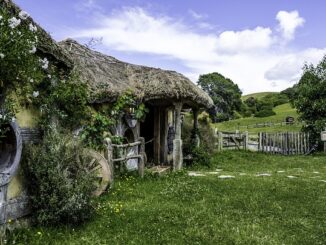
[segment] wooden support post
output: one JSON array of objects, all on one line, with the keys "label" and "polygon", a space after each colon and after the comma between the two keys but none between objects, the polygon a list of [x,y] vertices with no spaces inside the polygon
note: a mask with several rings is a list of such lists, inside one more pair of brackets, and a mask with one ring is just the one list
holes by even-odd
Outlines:
[{"label": "wooden support post", "polygon": [[223,133],[222,132],[218,132],[218,151],[222,151],[223,149]]},{"label": "wooden support post", "polygon": [[114,171],[113,154],[113,149],[112,142],[110,138],[106,138],[105,140],[106,146],[105,159],[106,157],[109,166],[111,175],[110,178],[112,180],[112,184],[111,182],[110,185],[113,186],[114,180]]},{"label": "wooden support post", "polygon": [[258,140],[259,140],[258,147],[258,151],[262,151],[262,132],[259,132],[258,137],[259,137]]},{"label": "wooden support post", "polygon": [[182,145],[181,132],[181,112],[183,104],[179,102],[174,104],[175,106],[175,113],[176,129],[175,138],[173,142],[173,168],[174,170],[178,170],[182,169],[183,159]]},{"label": "wooden support post", "polygon": [[192,138],[193,143],[197,149],[200,145],[200,139],[198,133],[199,128],[198,127],[198,109],[194,108],[192,109],[193,113],[194,122],[193,125],[193,129],[194,135],[192,135],[193,139]]},{"label": "wooden support post", "polygon": [[247,130],[244,134],[245,135],[244,144],[244,149],[247,150],[248,150],[249,136],[249,134]]},{"label": "wooden support post", "polygon": [[145,146],[145,139],[142,137],[141,137],[137,140],[141,142],[141,143],[139,147],[139,155],[141,155],[141,156],[138,162],[138,171],[141,178],[145,177],[144,176],[145,163],[146,159]]}]

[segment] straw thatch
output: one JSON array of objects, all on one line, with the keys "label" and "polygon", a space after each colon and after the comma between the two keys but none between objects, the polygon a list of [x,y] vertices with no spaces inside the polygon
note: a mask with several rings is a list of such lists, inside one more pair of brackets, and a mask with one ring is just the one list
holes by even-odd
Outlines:
[{"label": "straw thatch", "polygon": [[161,100],[178,101],[182,101],[191,106],[198,107],[211,107],[213,103],[210,97],[202,90],[184,76],[176,72],[126,63],[88,48],[71,39],[68,39],[59,43],[60,46],[65,48],[79,71],[81,78],[88,83],[93,91],[102,95],[96,101],[101,102],[113,100],[119,95],[127,90],[131,90],[145,101]]},{"label": "straw thatch", "polygon": [[[72,68],[73,64],[66,52],[57,44],[55,40],[53,40],[51,36],[43,29],[30,17],[21,24],[27,24],[31,23],[37,27],[37,34],[39,41],[37,47],[38,52],[45,56],[49,58],[53,56],[52,61],[58,63],[63,66],[68,68]],[[20,11],[21,11],[20,7],[10,0],[0,0],[0,8],[4,8],[6,9],[15,16],[17,17]]]}]

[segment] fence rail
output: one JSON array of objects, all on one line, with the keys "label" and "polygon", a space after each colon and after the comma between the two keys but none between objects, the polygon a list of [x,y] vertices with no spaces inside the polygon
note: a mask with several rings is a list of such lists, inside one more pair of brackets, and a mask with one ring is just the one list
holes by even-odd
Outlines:
[{"label": "fence rail", "polygon": [[236,126],[238,129],[243,128],[247,129],[258,128],[270,127],[279,126],[285,126],[289,125],[294,126],[302,125],[304,123],[298,122],[286,122],[283,121],[279,122],[265,122],[252,124],[244,125],[240,125],[240,124]]},{"label": "fence rail", "polygon": [[310,142],[310,137],[309,133],[297,132],[287,132],[285,133],[259,133],[259,139],[258,150],[262,152],[273,154],[294,155],[300,155],[305,154],[309,152],[311,147]]},{"label": "fence rail", "polygon": [[[136,142],[125,144],[117,145],[119,144],[112,144],[111,140],[110,139],[106,139],[107,149],[107,158],[110,166],[114,166],[113,165],[113,163],[126,161],[130,159],[139,159],[138,162],[138,171],[140,176],[143,177],[144,175],[144,171],[146,159],[145,148],[145,139],[141,137]],[[127,155],[128,148],[129,149],[135,147],[139,147],[139,148],[137,152],[139,152],[132,155]],[[118,158],[114,158],[114,152],[116,152],[119,151],[120,155]],[[112,171],[114,171],[114,168],[112,167]]]}]

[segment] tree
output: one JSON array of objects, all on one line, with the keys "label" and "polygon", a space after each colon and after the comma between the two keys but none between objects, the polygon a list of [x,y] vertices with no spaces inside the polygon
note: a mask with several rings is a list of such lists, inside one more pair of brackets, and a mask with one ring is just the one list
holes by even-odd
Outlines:
[{"label": "tree", "polygon": [[292,102],[300,115],[300,119],[306,123],[304,130],[310,132],[315,140],[318,140],[320,136],[320,132],[325,129],[326,125],[326,56],[325,56],[317,66],[310,65],[306,65],[303,69],[303,74],[299,82],[296,87],[295,92],[294,98]]},{"label": "tree", "polygon": [[240,111],[242,103],[241,98],[242,93],[237,85],[231,80],[216,72],[208,74],[201,75],[198,81],[198,85],[211,96],[215,106],[215,110],[211,110],[209,112],[213,122],[225,121],[231,119],[234,115],[234,111],[236,110]]}]

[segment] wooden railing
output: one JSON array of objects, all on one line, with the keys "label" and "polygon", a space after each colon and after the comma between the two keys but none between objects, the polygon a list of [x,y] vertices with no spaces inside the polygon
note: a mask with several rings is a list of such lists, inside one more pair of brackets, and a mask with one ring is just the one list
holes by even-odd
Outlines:
[{"label": "wooden railing", "polygon": [[[112,169],[112,174],[114,170],[113,166],[115,162],[119,162],[126,161],[130,159],[139,159],[138,164],[138,171],[140,176],[143,177],[144,175],[144,171],[146,159],[145,148],[145,142],[144,138],[140,137],[137,141],[132,143],[126,144],[113,144],[111,140],[110,139],[106,139],[107,149],[107,158],[109,165]],[[138,154],[131,155],[127,156],[127,150],[131,148],[137,146],[139,147],[138,152]],[[118,150],[123,150],[119,152],[123,155],[118,157],[120,158],[114,158],[114,153]]]}]

